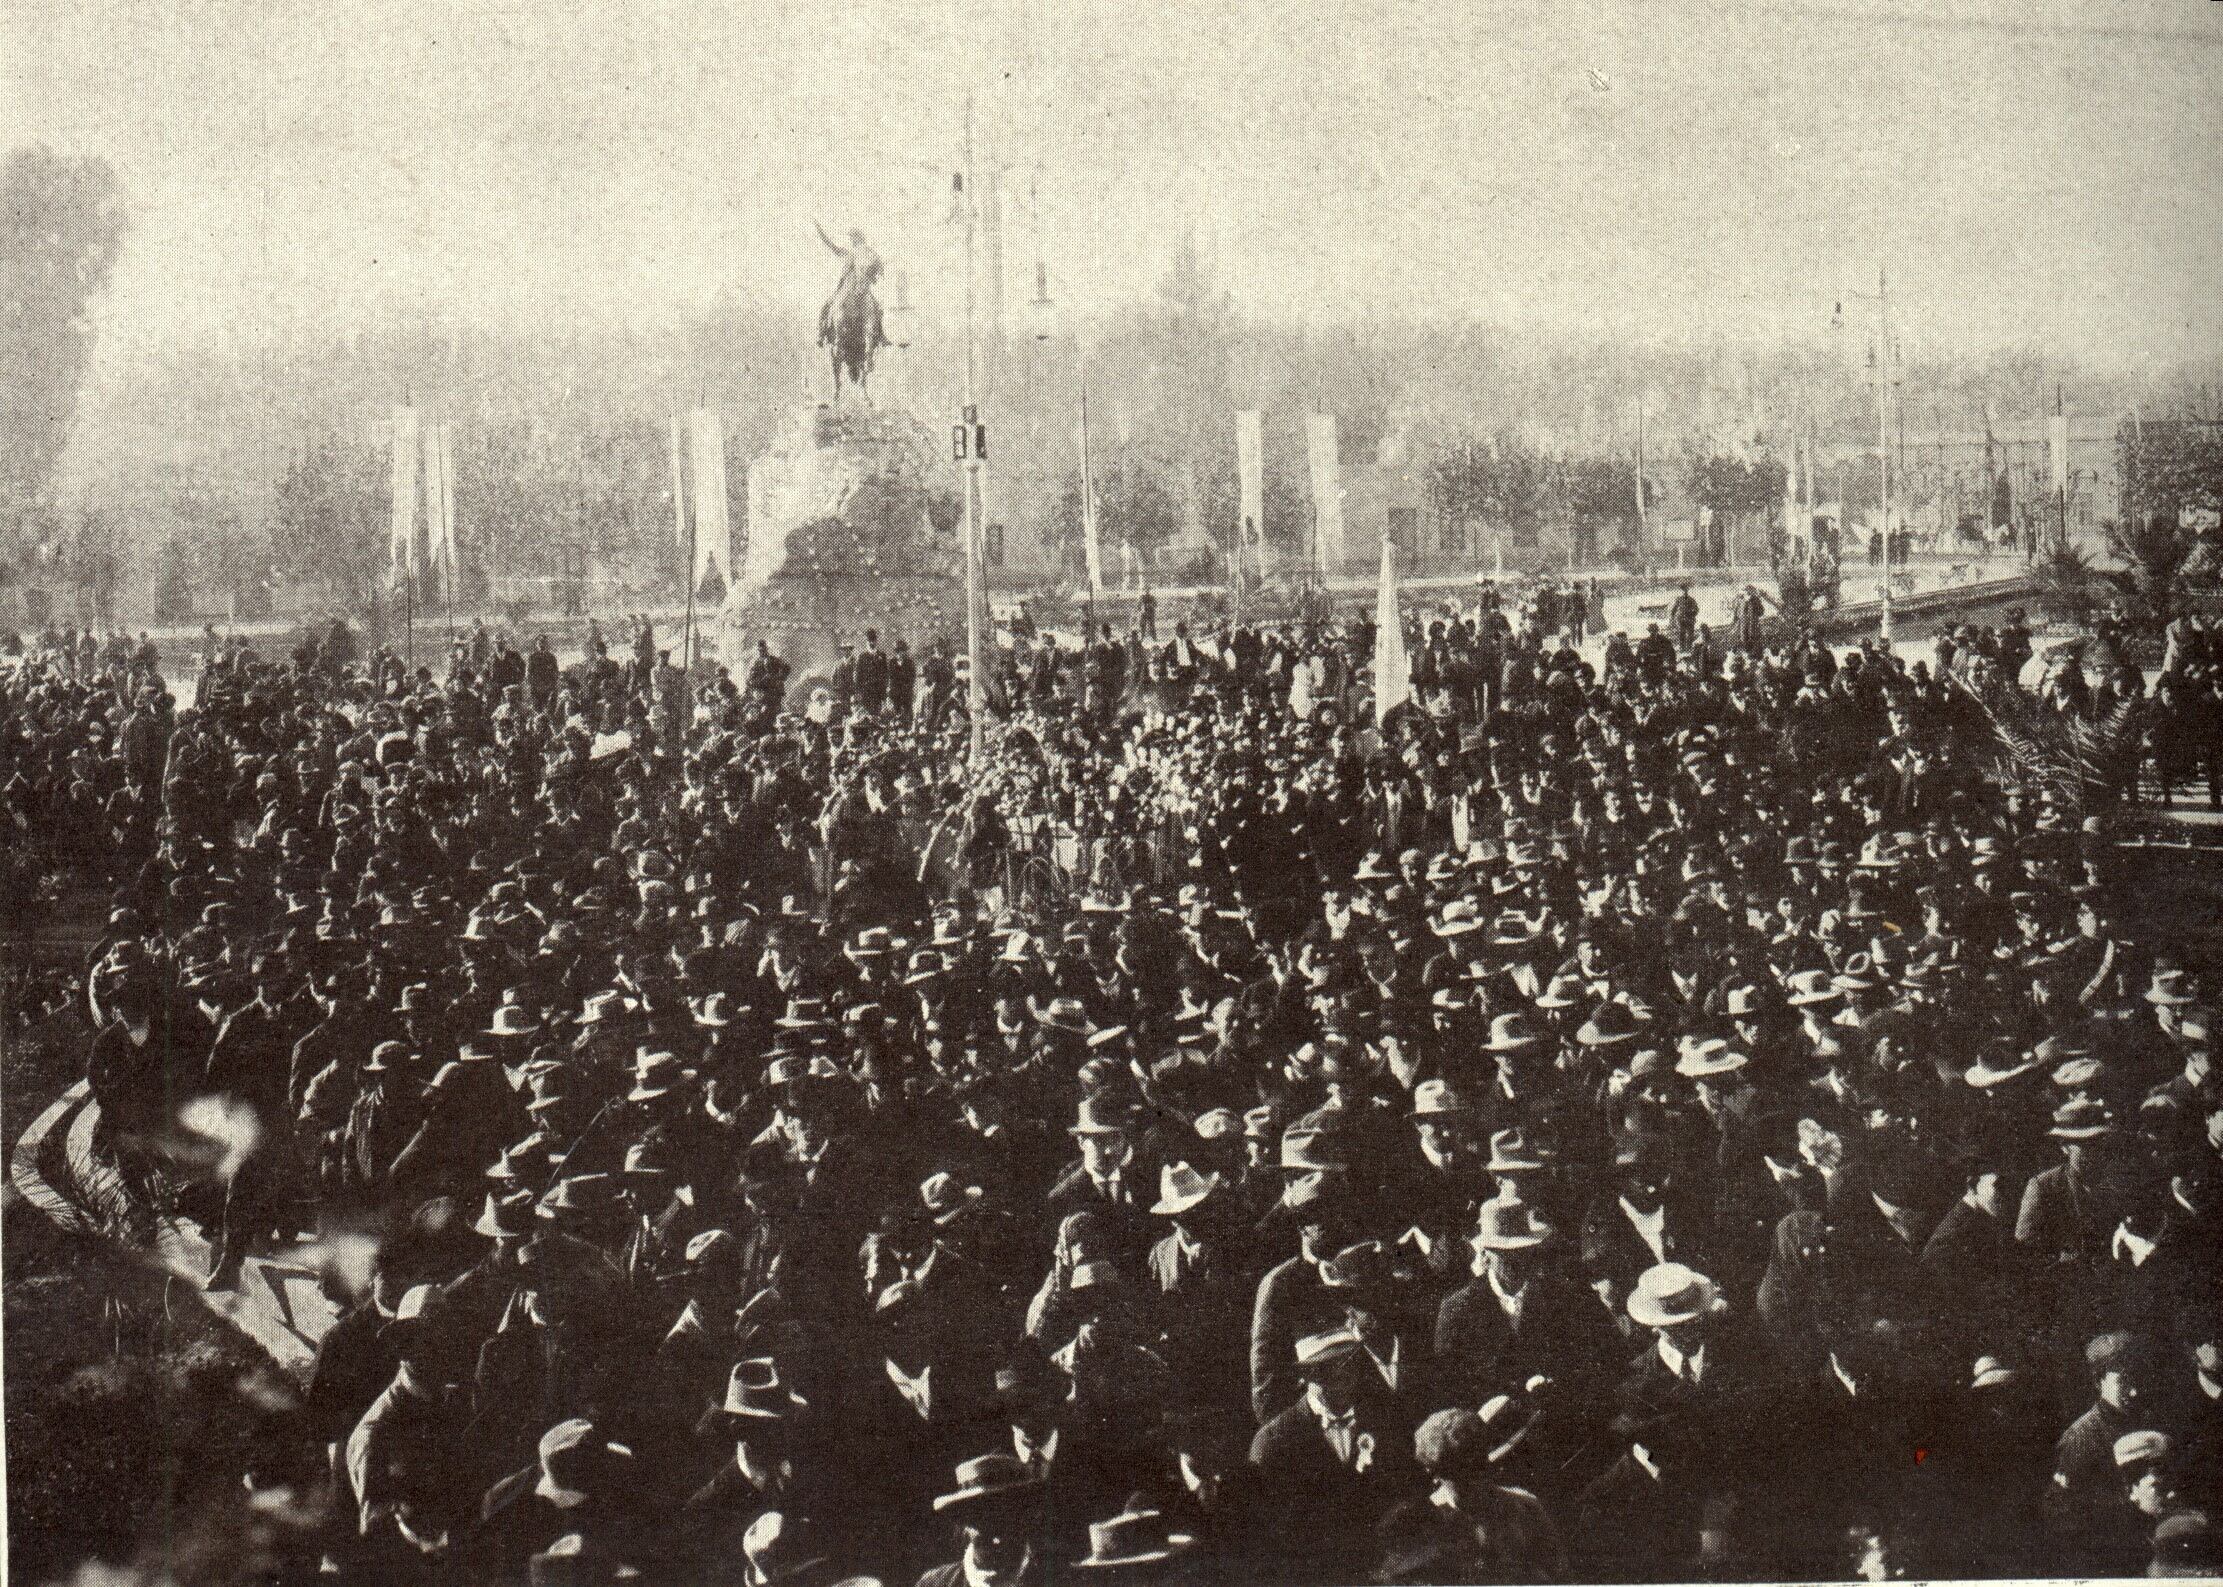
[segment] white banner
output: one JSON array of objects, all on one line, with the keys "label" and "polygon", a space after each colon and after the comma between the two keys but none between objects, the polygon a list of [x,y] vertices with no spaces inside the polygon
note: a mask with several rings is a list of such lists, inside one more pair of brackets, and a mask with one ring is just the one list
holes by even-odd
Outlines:
[{"label": "white banner", "polygon": [[2050,418],[2048,437],[2053,489],[2058,496],[2065,498],[2069,487],[2068,434],[2068,421],[2065,415],[2058,412]]},{"label": "white banner", "polygon": [[417,522],[420,434],[417,411],[410,405],[393,409],[391,500],[390,576],[397,586],[414,573],[418,563]]},{"label": "white banner", "polygon": [[1102,553],[1093,478],[1086,386],[1080,393],[1079,422],[1079,446],[1081,473],[1081,521],[1085,565],[1091,597],[1100,596],[1103,590]]},{"label": "white banner", "polygon": [[1343,517],[1336,416],[1330,414],[1310,414],[1305,421],[1315,515],[1315,564],[1320,571],[1332,573],[1340,569],[1344,551]]},{"label": "white banner", "polygon": [[454,562],[454,513],[452,495],[452,463],[449,425],[443,421],[423,427],[423,463],[428,567],[444,582],[452,577]]},{"label": "white banner", "polygon": [[1798,446],[1794,440],[1793,448],[1786,470],[1784,503],[1784,534],[1788,543],[1803,544],[1807,527],[1800,522],[1799,503],[1797,487],[1799,475]]},{"label": "white banner", "polygon": [[1374,674],[1375,721],[1378,728],[1383,725],[1389,713],[1412,698],[1409,658],[1403,636],[1396,574],[1394,541],[1386,535],[1382,538]]},{"label": "white banner", "polygon": [[1244,544],[1263,545],[1262,470],[1262,414],[1256,410],[1241,410],[1236,413],[1236,436],[1239,490],[1240,525]]},{"label": "white banner", "polygon": [[722,424],[717,412],[700,408],[691,414],[690,437],[692,448],[696,543],[692,579],[698,588],[709,570],[715,566],[727,587],[732,585],[727,489]]}]

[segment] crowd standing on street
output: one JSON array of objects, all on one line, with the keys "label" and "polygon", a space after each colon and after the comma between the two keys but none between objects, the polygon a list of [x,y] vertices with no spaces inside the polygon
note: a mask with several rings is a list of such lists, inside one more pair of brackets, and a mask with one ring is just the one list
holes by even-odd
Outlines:
[{"label": "crowd standing on street", "polygon": [[[277,659],[216,641],[182,704],[151,651],[34,644],[0,679],[0,801],[18,854],[113,890],[113,916],[85,976],[102,1144],[135,1185],[199,1211],[224,1285],[250,1256],[369,1232],[378,1254],[256,1473],[290,1568],[382,1583],[586,1580],[1024,1587],[1051,1580],[1536,1582],[2213,1571],[2223,1397],[2214,968],[2149,935],[2115,884],[2104,808],[2017,777],[1987,737],[1985,698],[2019,689],[2028,632],[1964,631],[1933,665],[1764,631],[1757,607],[1716,635],[1687,608],[1584,659],[1575,590],[1544,612],[1490,592],[1409,626],[1414,700],[1374,722],[1368,623],[1163,630],[999,646],[985,759],[968,761],[964,679],[945,645],[863,641],[810,698],[768,646],[735,675],[675,667],[643,618],[576,661],[476,632],[436,671],[326,641]],[[2215,773],[2215,646],[2195,630],[2175,646],[2162,709],[2208,712],[2171,765]],[[182,1161],[180,1109],[190,1101],[240,1148],[216,1175]],[[2031,698],[2063,714],[2097,710],[2082,673]]]}]

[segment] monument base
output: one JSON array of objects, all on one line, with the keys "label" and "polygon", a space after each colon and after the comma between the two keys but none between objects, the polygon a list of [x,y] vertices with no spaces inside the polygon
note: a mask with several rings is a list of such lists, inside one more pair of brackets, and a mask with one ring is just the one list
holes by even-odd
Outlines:
[{"label": "monument base", "polygon": [[962,649],[964,590],[960,500],[954,488],[934,478],[939,457],[930,429],[916,418],[895,410],[821,405],[792,409],[769,450],[749,466],[747,543],[719,617],[719,648],[730,669],[742,676],[759,639],[792,667],[791,701],[831,674],[843,641],[862,648],[864,629],[877,629],[883,652],[901,638],[919,656],[939,637]]}]

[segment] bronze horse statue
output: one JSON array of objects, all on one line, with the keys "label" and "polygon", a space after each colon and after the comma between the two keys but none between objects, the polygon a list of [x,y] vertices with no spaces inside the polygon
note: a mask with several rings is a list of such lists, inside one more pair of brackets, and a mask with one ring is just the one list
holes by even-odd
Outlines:
[{"label": "bronze horse statue", "polygon": [[843,260],[843,273],[833,295],[821,309],[818,326],[818,344],[829,349],[835,401],[839,400],[844,375],[870,401],[868,379],[877,350],[890,344],[884,333],[881,309],[874,290],[883,268],[879,256],[866,243],[861,231],[851,229],[848,248],[835,243],[822,226],[815,226],[822,242]]}]

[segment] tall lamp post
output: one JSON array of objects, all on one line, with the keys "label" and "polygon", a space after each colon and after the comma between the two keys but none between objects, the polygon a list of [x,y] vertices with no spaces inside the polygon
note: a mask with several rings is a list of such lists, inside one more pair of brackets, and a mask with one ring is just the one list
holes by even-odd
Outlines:
[{"label": "tall lamp post", "polygon": [[980,422],[976,396],[976,295],[975,246],[979,212],[975,174],[973,100],[968,96],[966,111],[963,221],[965,232],[965,381],[962,420],[955,432],[955,452],[965,468],[965,568],[968,677],[967,696],[970,760],[977,767],[984,749],[985,669],[983,658],[982,585],[981,555],[986,427]]},{"label": "tall lamp post", "polygon": [[[1853,293],[1852,297],[1876,303],[1878,318],[1877,340],[1869,348],[1868,365],[1878,393],[1879,526],[1883,551],[1882,609],[1881,630],[1884,644],[1888,649],[1893,639],[1890,508],[1891,392],[1899,380],[1897,351],[1891,337],[1888,315],[1888,290],[1886,273],[1879,268],[1877,294]],[[1832,330],[1842,330],[1845,322],[1842,300],[1836,304],[1831,319]]]}]

